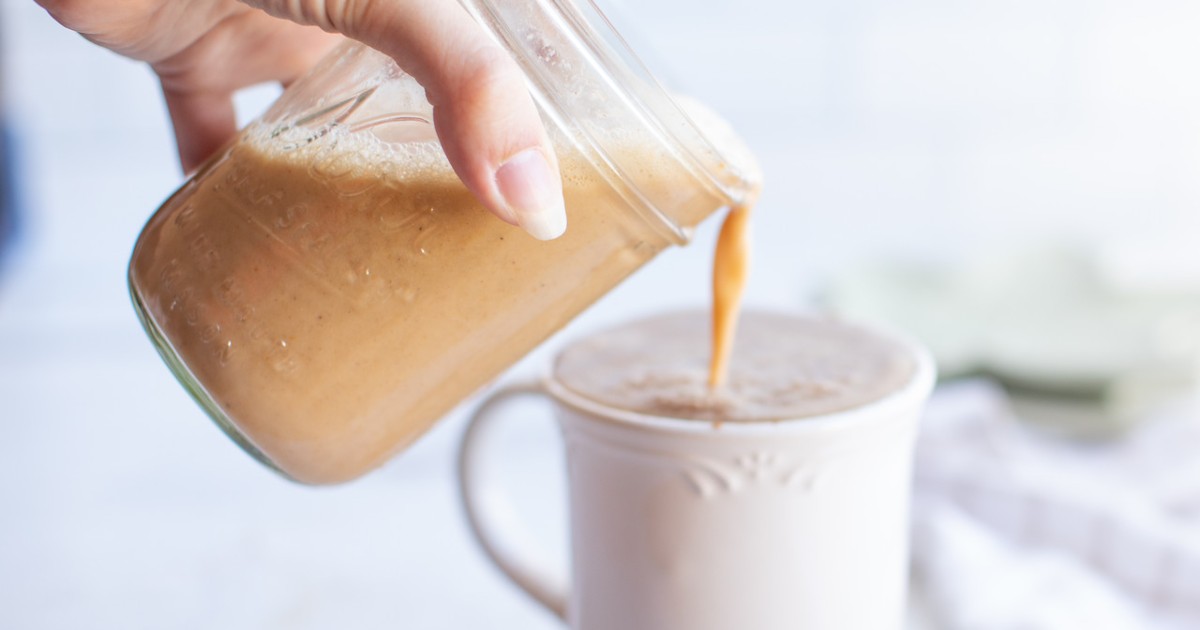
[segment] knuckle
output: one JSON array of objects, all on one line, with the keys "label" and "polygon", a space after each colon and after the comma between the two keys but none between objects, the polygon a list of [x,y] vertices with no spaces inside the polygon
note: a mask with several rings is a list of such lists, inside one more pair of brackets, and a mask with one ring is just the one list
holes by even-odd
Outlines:
[{"label": "knuckle", "polygon": [[269,13],[301,23],[316,26],[328,32],[336,29],[335,19],[342,11],[344,3],[339,0],[279,0],[275,2],[267,1],[262,3]]},{"label": "knuckle", "polygon": [[[374,17],[380,13],[373,0],[326,0],[326,13],[331,25],[335,26],[334,30],[351,34],[366,33],[371,29],[375,21]],[[336,4],[335,8],[329,7]]]},{"label": "knuckle", "polygon": [[284,14],[296,21],[316,26],[328,32],[336,32],[345,33],[353,36],[362,34],[370,28],[372,14],[376,11],[373,0],[286,0],[291,6]]}]

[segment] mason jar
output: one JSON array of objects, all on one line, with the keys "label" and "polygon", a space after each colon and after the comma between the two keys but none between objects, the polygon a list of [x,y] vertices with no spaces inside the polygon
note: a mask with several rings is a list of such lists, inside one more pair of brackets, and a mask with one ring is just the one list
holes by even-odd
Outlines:
[{"label": "mason jar", "polygon": [[526,77],[558,155],[568,218],[565,236],[540,242],[486,212],[453,173],[437,140],[423,89],[384,55],[355,42],[343,43],[187,181],[148,221],[134,248],[128,277],[135,308],[150,338],[177,378],[219,426],[249,454],[290,479],[307,484],[343,483],[377,467],[429,429],[446,412],[509,366],[667,246],[686,244],[693,227],[718,209],[745,201],[758,184],[753,161],[732,132],[708,110],[667,93],[631,53],[597,7],[588,0],[474,0],[464,3],[485,29],[513,55]]}]

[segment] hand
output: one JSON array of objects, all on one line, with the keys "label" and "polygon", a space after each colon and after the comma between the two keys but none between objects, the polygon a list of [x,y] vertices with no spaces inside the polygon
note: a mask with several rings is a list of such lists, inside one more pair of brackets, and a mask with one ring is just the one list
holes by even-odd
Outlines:
[{"label": "hand", "polygon": [[458,176],[482,203],[497,216],[541,239],[555,238],[564,231],[566,222],[557,160],[519,69],[505,51],[491,41],[456,0],[221,0],[38,0],[58,21],[92,41],[124,55],[148,62],[158,75],[172,120],[184,171],[193,170],[237,132],[231,94],[240,88],[272,80],[287,84],[299,77],[339,40],[338,33],[361,41],[391,56],[426,89],[439,139]]}]

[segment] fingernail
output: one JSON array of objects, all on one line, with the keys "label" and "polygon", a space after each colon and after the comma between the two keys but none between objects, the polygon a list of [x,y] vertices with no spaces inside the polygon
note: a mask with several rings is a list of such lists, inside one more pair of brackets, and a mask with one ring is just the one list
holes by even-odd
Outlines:
[{"label": "fingernail", "polygon": [[495,177],[499,191],[509,209],[515,216],[519,225],[531,235],[540,240],[549,240],[561,236],[566,228],[566,216],[560,181],[541,150],[531,148],[518,153],[506,161],[497,171]]}]

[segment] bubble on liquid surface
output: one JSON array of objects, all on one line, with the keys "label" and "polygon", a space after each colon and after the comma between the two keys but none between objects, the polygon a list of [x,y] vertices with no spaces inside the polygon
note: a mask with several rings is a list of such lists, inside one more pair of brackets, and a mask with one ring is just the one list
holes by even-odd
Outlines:
[{"label": "bubble on liquid surface", "polygon": [[555,377],[573,391],[607,405],[660,416],[719,421],[765,421],[809,417],[856,407],[879,399],[903,386],[915,372],[915,359],[909,347],[864,328],[832,318],[749,312],[741,318],[726,386],[715,390],[708,387],[708,364],[710,357],[710,322],[706,313],[692,312],[659,316],[610,330],[572,344],[563,351],[555,367]]}]

